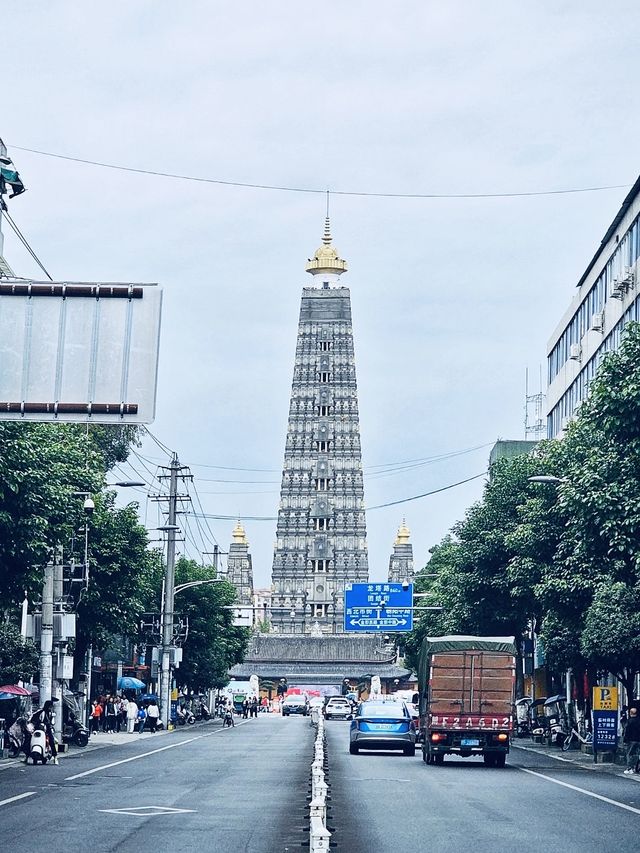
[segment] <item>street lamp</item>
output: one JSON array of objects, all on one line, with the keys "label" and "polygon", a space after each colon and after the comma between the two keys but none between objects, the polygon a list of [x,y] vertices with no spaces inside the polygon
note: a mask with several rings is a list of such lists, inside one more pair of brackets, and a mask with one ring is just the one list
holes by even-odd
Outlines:
[{"label": "street lamp", "polygon": [[554,485],[558,485],[569,482],[567,478],[558,477],[553,475],[536,475],[528,478],[529,482],[550,484]]}]

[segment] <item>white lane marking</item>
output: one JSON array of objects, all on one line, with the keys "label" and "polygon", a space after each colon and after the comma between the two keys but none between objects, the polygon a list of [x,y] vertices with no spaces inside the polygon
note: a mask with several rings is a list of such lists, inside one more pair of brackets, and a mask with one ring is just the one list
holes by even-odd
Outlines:
[{"label": "white lane marking", "polygon": [[31,791],[0,801],[0,806],[2,806],[34,795],[38,792]]},{"label": "white lane marking", "polygon": [[176,808],[164,806],[140,806],[138,807],[112,809],[103,809],[98,811],[105,813],[110,813],[119,815],[123,815],[143,817],[148,817],[172,814],[178,814],[195,813],[196,810]]},{"label": "white lane marking", "polygon": [[517,768],[524,772],[546,780],[558,785],[562,786],[620,808],[631,812],[640,815],[640,809],[628,805],[601,795],[595,793],[571,784],[554,778],[541,773],[524,768]]},{"label": "white lane marking", "polygon": [[218,732],[212,732],[191,738],[134,756],[106,764],[65,778],[65,781],[72,781],[76,779],[85,777],[104,770],[140,759],[155,754],[187,744],[212,735]]}]

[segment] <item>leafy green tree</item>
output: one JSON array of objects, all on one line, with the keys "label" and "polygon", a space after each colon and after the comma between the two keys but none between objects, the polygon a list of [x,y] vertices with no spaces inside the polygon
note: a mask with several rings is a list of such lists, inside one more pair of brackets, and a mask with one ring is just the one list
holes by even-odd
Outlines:
[{"label": "leafy green tree", "polygon": [[78,605],[78,630],[76,663],[80,661],[89,643],[104,649],[118,638],[137,639],[141,614],[152,609],[161,587],[163,568],[161,551],[148,549],[148,532],[140,523],[135,502],[120,508],[115,506],[115,493],[108,491],[99,497],[89,523],[89,584]]},{"label": "leafy green tree", "polygon": [[[242,661],[246,650],[249,634],[248,629],[234,627],[234,612],[235,590],[233,585],[224,580],[213,583],[200,585],[179,592],[175,601],[175,613],[188,617],[189,623],[188,637],[183,647],[183,660],[176,674],[180,683],[197,692],[203,692],[210,688],[220,688],[228,683],[228,671],[233,665]],[[213,577],[213,568],[199,565],[194,561],[182,558],[176,562],[176,585],[191,581],[203,580]]]},{"label": "leafy green tree", "polygon": [[16,684],[18,680],[28,681],[38,671],[39,661],[39,654],[33,642],[29,641],[23,642],[19,630],[13,625],[9,623],[0,624],[0,685]]},{"label": "leafy green tree", "polygon": [[640,669],[640,586],[630,587],[623,583],[617,582],[612,584],[603,584],[597,589],[592,602],[587,611],[581,637],[582,650],[586,658],[599,668],[613,673],[624,684],[628,696],[634,696],[634,687],[635,675]]}]

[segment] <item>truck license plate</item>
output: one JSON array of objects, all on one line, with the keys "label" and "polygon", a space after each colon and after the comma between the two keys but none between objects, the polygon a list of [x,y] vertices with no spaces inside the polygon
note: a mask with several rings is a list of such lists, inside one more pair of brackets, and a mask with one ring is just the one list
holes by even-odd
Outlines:
[{"label": "truck license plate", "polygon": [[467,746],[471,747],[475,746],[479,746],[479,739],[469,738],[462,738],[461,741],[461,746]]}]

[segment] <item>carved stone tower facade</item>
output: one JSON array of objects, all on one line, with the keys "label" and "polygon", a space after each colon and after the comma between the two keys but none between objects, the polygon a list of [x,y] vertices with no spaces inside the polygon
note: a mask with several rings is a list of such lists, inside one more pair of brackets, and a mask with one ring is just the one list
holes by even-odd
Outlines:
[{"label": "carved stone tower facade", "polygon": [[401,526],[400,525],[389,562],[388,579],[389,582],[401,583],[406,580],[413,583],[414,575],[413,548],[410,542],[410,531],[403,519]]},{"label": "carved stone tower facade", "polygon": [[253,606],[253,596],[254,592],[253,584],[252,560],[249,550],[249,545],[243,525],[239,520],[232,534],[233,538],[229,548],[227,563],[228,573],[227,577],[229,582],[234,585],[237,595],[237,603],[242,605]]},{"label": "carved stone tower facade", "polygon": [[300,313],[272,574],[272,625],[280,633],[310,633],[316,621],[323,633],[340,633],[343,629],[343,599],[346,584],[368,581],[368,565],[357,391],[349,290],[337,281],[347,267],[332,245],[329,220],[327,217],[322,245],[305,268],[314,278],[314,285],[303,289]]}]

